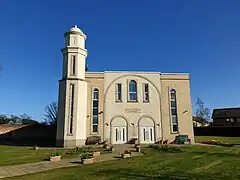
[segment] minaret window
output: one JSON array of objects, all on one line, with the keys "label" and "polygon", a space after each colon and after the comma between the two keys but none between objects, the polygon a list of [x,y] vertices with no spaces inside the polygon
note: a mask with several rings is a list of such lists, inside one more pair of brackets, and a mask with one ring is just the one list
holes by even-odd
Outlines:
[{"label": "minaret window", "polygon": [[135,80],[131,80],[129,83],[129,101],[137,101],[137,84]]},{"label": "minaret window", "polygon": [[73,125],[74,111],[74,87],[75,89],[74,84],[71,84],[70,87],[70,110],[69,125],[69,134],[72,134],[73,132]]},{"label": "minaret window", "polygon": [[72,56],[71,69],[71,74],[74,75],[76,74],[76,56],[74,55]]},{"label": "minaret window", "polygon": [[77,37],[73,37],[73,44],[76,45],[77,43]]},{"label": "minaret window", "polygon": [[171,129],[172,133],[177,133],[178,131],[178,119],[177,110],[176,95],[176,91],[173,89],[171,89],[170,92],[170,101],[171,117]]},{"label": "minaret window", "polygon": [[96,87],[93,91],[92,110],[92,132],[94,133],[98,133],[98,120],[99,122],[98,118],[99,119],[98,115],[99,113],[99,91]]}]

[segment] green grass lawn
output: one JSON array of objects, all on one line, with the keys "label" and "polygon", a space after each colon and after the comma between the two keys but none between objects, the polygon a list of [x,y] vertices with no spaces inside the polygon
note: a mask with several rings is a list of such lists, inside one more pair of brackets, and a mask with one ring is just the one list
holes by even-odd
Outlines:
[{"label": "green grass lawn", "polygon": [[63,180],[69,180],[86,179],[93,180],[95,179],[100,180],[133,179],[173,179],[178,180],[182,179],[209,180],[228,180],[240,179],[240,149],[236,147],[206,146],[186,146],[181,148],[186,152],[174,153],[162,152],[154,149],[146,148],[143,149],[145,155],[128,159],[123,159],[87,165],[80,165],[76,167],[58,169],[40,173],[28,175],[20,177],[9,178],[13,180],[18,180],[22,179],[27,180],[56,180],[54,179]]},{"label": "green grass lawn", "polygon": [[228,137],[212,136],[195,136],[195,141],[197,142],[201,142],[209,140],[222,140],[224,142],[232,144],[240,144],[240,137]]},{"label": "green grass lawn", "polygon": [[[2,146],[1,144],[0,149],[0,166],[8,165],[12,165],[19,164],[37,162],[42,161],[48,159],[51,154],[56,151],[60,153],[63,157],[64,158],[73,158],[77,156],[75,155],[69,155],[65,153],[69,150],[67,149],[60,149],[62,148],[54,149],[40,148],[40,149],[36,151],[32,150],[32,147],[11,146]],[[101,151],[101,153],[105,153],[102,148],[97,148],[95,149]]]},{"label": "green grass lawn", "polygon": [[[0,148],[0,166],[9,165],[19,164],[26,163],[42,161],[50,156],[54,150],[55,149],[41,149],[37,151],[32,150],[32,148],[30,147],[4,146],[1,145]],[[66,152],[66,150],[62,149],[60,149],[56,151],[62,154],[63,154]]]}]

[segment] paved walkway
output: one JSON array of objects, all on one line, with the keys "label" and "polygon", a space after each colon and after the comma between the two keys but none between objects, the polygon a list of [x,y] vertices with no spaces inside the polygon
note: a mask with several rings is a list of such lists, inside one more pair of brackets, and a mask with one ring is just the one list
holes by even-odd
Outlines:
[{"label": "paved walkway", "polygon": [[[0,166],[0,178],[4,178],[8,177],[19,176],[34,173],[46,171],[53,169],[61,168],[66,167],[70,167],[82,165],[81,163],[81,159],[79,158],[73,158],[69,159],[62,159],[61,161],[57,162],[44,161],[40,162],[23,164],[18,165],[4,166]],[[133,146],[121,146],[117,146],[114,153],[103,154],[99,156],[96,157],[96,162],[99,162],[113,160],[120,159],[117,157],[121,157],[120,153],[124,152],[124,150],[129,149]],[[138,156],[142,155],[142,153],[134,152],[132,152],[132,156]]]}]

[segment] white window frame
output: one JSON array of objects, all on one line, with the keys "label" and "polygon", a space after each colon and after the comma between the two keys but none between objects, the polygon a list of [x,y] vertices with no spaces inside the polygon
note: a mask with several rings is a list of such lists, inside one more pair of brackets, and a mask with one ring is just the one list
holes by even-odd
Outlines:
[{"label": "white window frame", "polygon": [[[178,116],[177,101],[177,94],[175,89],[174,88],[170,88],[168,92],[169,92],[169,100],[170,104],[169,102],[170,106],[169,104],[170,110],[170,119],[171,129],[171,133],[175,134],[179,133],[179,129]],[[173,99],[172,100],[171,91],[174,90],[175,94],[175,98]],[[173,115],[172,113],[172,109],[175,109],[176,110],[176,114]],[[177,131],[174,131],[173,128],[174,125],[177,125]],[[172,103],[170,102],[175,101],[175,105],[177,106],[172,107]],[[173,122],[173,120],[175,117],[177,122]]]},{"label": "white window frame", "polygon": [[[138,86],[137,88],[138,84],[137,80],[133,79],[132,79],[130,80],[129,80],[127,85],[128,91],[128,102],[138,102]],[[136,83],[136,92],[130,92],[130,82],[133,81]],[[130,97],[130,93],[136,93],[136,100],[131,100]]]},{"label": "white window frame", "polygon": [[71,75],[74,76],[76,75],[76,63],[77,63],[76,59],[76,55],[71,55]]},{"label": "white window frame", "polygon": [[[92,113],[91,124],[91,133],[94,134],[99,134],[99,113],[96,114],[98,115],[94,115],[94,109],[98,109],[98,113],[99,111],[99,97],[100,93],[99,88],[95,88],[97,87],[93,88],[92,89],[92,110],[91,115]],[[97,117],[98,121],[97,123],[93,123],[93,118],[96,117]],[[97,107],[94,107],[94,101],[98,101],[98,103]],[[93,97],[95,96],[93,95],[97,92],[98,93],[98,97],[97,99]],[[93,126],[97,126],[97,132],[92,131],[94,130]]]},{"label": "white window frame", "polygon": [[[116,102],[122,102],[122,84],[120,83],[116,83]],[[120,85],[121,86],[120,89],[121,92],[119,92],[118,86]],[[120,100],[119,98],[120,96]]]},{"label": "white window frame", "polygon": [[69,117],[68,130],[68,134],[69,136],[73,135],[73,129],[74,113],[74,106],[75,90],[75,84],[70,84],[70,88],[69,101]]},{"label": "white window frame", "polygon": [[[149,84],[147,83],[143,83],[143,102],[150,102],[149,89]],[[148,87],[147,86],[147,91],[146,93],[145,88],[146,84]],[[146,101],[146,97],[148,96],[148,98]]]}]

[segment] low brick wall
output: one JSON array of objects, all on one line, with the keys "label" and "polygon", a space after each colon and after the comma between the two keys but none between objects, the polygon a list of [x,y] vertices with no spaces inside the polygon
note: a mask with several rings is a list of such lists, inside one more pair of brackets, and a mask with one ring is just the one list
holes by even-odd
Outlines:
[{"label": "low brick wall", "polygon": [[215,126],[210,126],[206,127],[194,127],[194,135],[197,136],[216,136],[233,137],[240,137],[240,127],[231,127]]},{"label": "low brick wall", "polygon": [[55,127],[51,126],[43,125],[1,125],[0,128],[0,133],[1,131],[0,138],[0,144],[13,145],[19,145],[32,146],[36,145],[41,146],[55,146],[56,136],[56,131]]},{"label": "low brick wall", "polygon": [[25,126],[26,125],[16,125],[4,124],[0,124],[0,135],[10,132],[16,130]]}]

